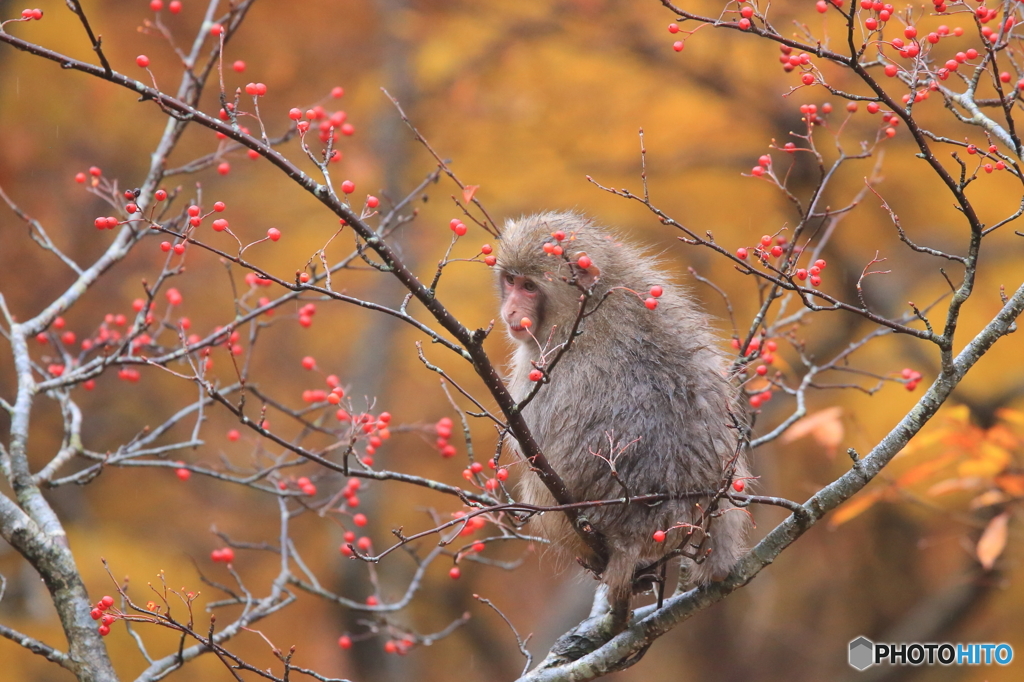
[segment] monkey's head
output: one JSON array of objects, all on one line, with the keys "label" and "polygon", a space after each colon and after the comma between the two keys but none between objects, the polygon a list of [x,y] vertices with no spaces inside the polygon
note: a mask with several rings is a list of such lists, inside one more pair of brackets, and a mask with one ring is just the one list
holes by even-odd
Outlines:
[{"label": "monkey's head", "polygon": [[582,291],[596,285],[605,290],[607,282],[599,281],[607,260],[619,257],[612,245],[614,236],[596,226],[584,216],[569,212],[549,212],[525,217],[507,222],[501,235],[497,266],[502,303],[501,316],[512,338],[522,343],[529,341],[532,335],[543,342],[554,324],[564,328],[571,323],[578,310]]}]

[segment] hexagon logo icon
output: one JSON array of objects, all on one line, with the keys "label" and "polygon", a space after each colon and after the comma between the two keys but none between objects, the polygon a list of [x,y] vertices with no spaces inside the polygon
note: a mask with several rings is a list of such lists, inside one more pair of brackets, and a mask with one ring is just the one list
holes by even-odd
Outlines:
[{"label": "hexagon logo icon", "polygon": [[849,643],[849,665],[859,671],[862,671],[873,665],[873,655],[874,643],[863,636],[862,635]]}]

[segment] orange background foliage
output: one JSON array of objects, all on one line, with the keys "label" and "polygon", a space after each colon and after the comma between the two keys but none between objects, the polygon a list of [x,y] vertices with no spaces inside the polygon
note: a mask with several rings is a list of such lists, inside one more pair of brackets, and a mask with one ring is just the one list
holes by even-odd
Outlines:
[{"label": "orange background foliage", "polygon": [[[651,198],[670,216],[734,249],[797,220],[786,199],[764,182],[744,176],[774,138],[782,145],[801,126],[799,104],[822,103],[823,89],[804,88],[784,98],[797,79],[781,72],[773,45],[736,32],[701,30],[678,55],[664,26],[673,19],[658,3],[593,0],[307,2],[256,4],[226,56],[248,62],[246,74],[226,73],[229,89],[253,80],[269,85],[260,107],[272,136],[285,130],[287,109],[316,102],[336,84],[346,87],[343,105],[357,130],[333,176],[356,181],[357,195],[401,196],[435,167],[379,89],[386,86],[463,181],[480,186],[477,195],[496,219],[547,209],[577,209],[624,230],[664,256],[730,332],[721,299],[685,274],[688,264],[729,291],[738,319],[746,322],[758,303],[752,284],[711,253],[687,247],[639,205],[601,192],[584,178],[640,191],[638,128],[645,130]],[[653,646],[643,662],[615,679],[823,680],[846,676],[846,642],[862,634],[881,642],[936,625],[933,613],[959,598],[938,641],[1007,642],[1024,654],[1018,507],[1009,524],[1009,543],[991,573],[978,569],[974,549],[995,508],[968,509],[969,498],[891,495],[832,531],[819,525],[746,588],[686,623]],[[540,652],[587,612],[592,584],[571,569],[559,574],[535,553],[508,547],[495,556],[524,562],[515,572],[470,563],[455,583],[439,561],[410,609],[395,618],[428,633],[470,610],[474,620],[449,638],[402,657],[384,655],[379,638],[341,652],[334,643],[357,619],[308,597],[258,627],[282,649],[296,643],[299,664],[353,679],[510,680],[522,666],[513,637],[497,616],[471,599],[472,592],[491,598]],[[96,164],[126,187],[138,185],[164,121],[160,111],[124,90],[4,47],[0,49],[0,186],[81,262],[90,262],[110,241],[91,222],[106,209],[71,180],[75,172]],[[275,508],[264,496],[197,477],[182,484],[167,470],[113,469],[88,486],[57,489],[49,497],[64,519],[92,595],[111,591],[100,556],[141,595],[162,569],[174,588],[202,589],[193,561],[217,580],[228,577],[207,558],[219,542],[209,527],[251,542],[275,539]],[[299,369],[301,355],[315,356],[322,371],[340,375],[353,396],[371,396],[402,425],[426,425],[451,412],[435,378],[415,357],[416,331],[353,306],[322,305],[310,330],[282,323],[266,332],[252,360],[257,382],[294,408],[303,389],[322,387],[322,378]],[[275,274],[288,278],[326,241],[338,222],[265,162],[234,153],[229,175],[177,176],[167,182],[227,203],[232,227],[251,240],[278,226],[283,240],[253,248],[253,257]],[[852,390],[815,392],[810,411],[841,405],[844,437],[836,456],[812,438],[762,448],[754,459],[759,491],[800,500],[848,469],[847,446],[866,453],[919,396],[891,383],[873,397]],[[892,273],[867,279],[866,292],[876,310],[894,316],[945,293],[937,262],[899,244],[888,216],[871,194],[841,225],[829,250],[824,288],[854,301],[857,276],[878,250]],[[143,381],[129,386],[105,375],[92,395],[77,395],[87,416],[83,438],[93,451],[112,449],[195,398],[192,386],[154,370],[143,370]],[[962,249],[966,228],[902,130],[884,149],[882,193],[913,238],[940,248]],[[0,208],[0,289],[22,319],[36,313],[71,281],[69,271],[27,239],[23,223]],[[87,7],[115,69],[142,78],[133,57],[145,52],[161,87],[175,90],[177,61],[161,38],[137,31],[149,3],[105,1]],[[997,407],[1022,407],[1021,341],[1012,335],[983,360],[956,394],[980,427],[993,426]],[[66,316],[83,338],[109,312],[125,312],[163,262],[154,240],[120,264]],[[46,593],[26,563],[0,545],[0,570],[10,581],[0,608],[1,621],[64,648]],[[1020,284],[1021,240],[998,233],[983,255],[976,296],[964,310],[959,346],[1000,308],[997,286]],[[459,506],[418,489],[376,485],[362,497],[375,542],[384,547],[391,527],[425,528],[427,505],[446,515]],[[294,531],[305,558],[328,586],[360,599],[370,592],[363,568],[338,556],[341,528],[301,519]],[[233,318],[226,270],[213,257],[195,254],[177,285],[196,329],[206,331]],[[442,180],[400,237],[402,251],[425,279],[449,242],[454,186]],[[496,314],[490,274],[481,264],[465,264],[447,269],[439,295],[470,326],[485,326]],[[885,375],[909,366],[934,379],[938,353],[922,342],[886,336],[854,356],[855,365]],[[413,428],[381,448],[383,465],[460,484],[462,463],[443,460]],[[42,2],[45,20],[7,29],[80,59],[94,58],[74,17],[58,1]],[[870,328],[857,317],[824,312],[799,332],[813,353],[825,358]],[[227,442],[230,418],[214,409],[204,430],[205,445],[184,455],[194,462],[248,462],[254,441]],[[971,193],[989,222],[1015,209],[1020,193],[1009,176],[995,174],[978,182]],[[4,640],[0,645],[7,679],[64,680],[66,673]],[[42,400],[34,418],[32,454],[38,468],[60,447],[59,410]],[[355,272],[335,280],[336,288],[394,305],[402,292],[378,273]],[[1018,680],[1017,666],[918,670],[920,680]],[[829,205],[844,206],[872,172],[871,160],[849,165],[830,190]],[[106,641],[125,680],[145,664],[119,625]],[[274,574],[274,559],[241,550],[236,565],[256,591]],[[193,127],[169,162],[172,167],[215,149],[213,133]],[[380,566],[385,595],[399,596],[413,564],[397,554]],[[187,0],[181,16],[165,18],[182,44],[189,44],[200,17],[200,2]],[[956,128],[935,100],[920,108],[923,121],[984,144],[977,130]],[[261,639],[250,634],[230,644],[259,666],[274,664]],[[209,655],[170,679],[228,679]],[[877,128],[863,111],[852,117],[843,140],[849,151]],[[427,344],[427,356],[482,393],[455,356]],[[793,188],[806,196],[817,171],[796,156]],[[454,253],[469,258],[491,237],[473,228]],[[793,405],[780,396],[765,409],[759,424],[777,424]],[[175,646],[166,633],[143,627],[155,656]],[[776,509],[758,509],[758,537],[783,517]],[[0,392],[8,398],[14,385],[9,360],[0,359]],[[874,487],[888,486],[907,467],[898,461]],[[293,140],[283,152],[312,172]],[[477,447],[485,453],[493,436],[480,424]],[[497,333],[489,344],[497,359],[508,351]],[[1019,440],[1005,469],[1020,472]],[[351,246],[344,234],[330,253],[337,257]],[[833,129],[846,114],[834,99]],[[208,91],[203,107],[216,111],[215,94]],[[7,18],[21,8],[0,1]],[[214,360],[229,382],[228,360]],[[780,167],[795,160],[773,152]],[[831,155],[827,133],[818,142]],[[858,87],[837,75],[837,86]]]}]

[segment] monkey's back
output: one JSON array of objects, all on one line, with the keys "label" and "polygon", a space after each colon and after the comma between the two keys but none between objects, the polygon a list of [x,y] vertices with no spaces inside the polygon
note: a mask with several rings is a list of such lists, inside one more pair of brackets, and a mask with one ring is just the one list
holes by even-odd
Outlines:
[{"label": "monkey's back", "polygon": [[[723,484],[727,464],[736,451],[737,435],[733,423],[734,393],[707,317],[653,262],[631,246],[608,239],[598,232],[604,243],[580,239],[607,277],[598,281],[592,302],[611,291],[594,313],[586,317],[576,338],[524,413],[534,437],[576,501],[608,499],[659,493],[671,494],[716,489]],[[594,507],[585,514],[607,540],[613,552],[603,580],[621,592],[632,582],[634,567],[653,562],[675,547],[683,531],[675,531],[664,544],[653,541],[653,533],[684,523],[699,523],[698,499],[687,498],[651,505],[637,504]],[[740,553],[747,520],[744,512],[734,511],[717,518],[711,527],[710,556],[696,577],[704,579],[726,573]],[[563,513],[548,513],[538,519],[543,533],[566,555],[588,558],[588,550],[569,526]],[[533,388],[528,375],[539,355],[527,343],[519,347],[513,361],[509,387],[519,400]],[[524,502],[542,505],[553,504],[549,493],[537,476],[524,475],[519,489]],[[656,283],[666,288],[657,308],[651,312],[628,290],[643,292]],[[740,459],[736,475],[746,475],[746,465]]]}]

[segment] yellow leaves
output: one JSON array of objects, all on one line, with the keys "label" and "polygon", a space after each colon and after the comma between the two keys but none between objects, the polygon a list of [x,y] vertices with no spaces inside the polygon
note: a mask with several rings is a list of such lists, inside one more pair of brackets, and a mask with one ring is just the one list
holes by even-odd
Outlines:
[{"label": "yellow leaves", "polygon": [[968,458],[964,459],[958,466],[958,474],[963,477],[977,476],[988,477],[993,477],[1003,471],[1012,460],[1011,454],[1005,449],[989,440],[983,440],[974,447],[973,451],[968,452]]},{"label": "yellow leaves", "polygon": [[996,416],[1000,421],[1015,425],[1015,426],[1024,427],[1024,411],[1014,410],[1007,408],[1001,408],[996,411]]},{"label": "yellow leaves", "polygon": [[841,418],[842,414],[842,407],[836,406],[825,409],[802,418],[793,424],[782,437],[782,442],[788,444],[809,435],[813,437],[815,441],[826,448],[828,456],[833,456],[837,447],[841,444],[844,436],[844,429]]},{"label": "yellow leaves", "polygon": [[883,488],[860,493],[838,508],[830,517],[828,525],[829,529],[834,529],[840,525],[858,516],[871,507],[877,502],[883,498],[888,490]]},{"label": "yellow leaves", "polygon": [[[963,505],[972,510],[1001,505],[1024,499],[1024,475],[1021,471],[1020,449],[1024,439],[1024,412],[1001,409],[997,414],[1002,421],[986,430],[971,423],[968,407],[961,405],[944,411],[941,421],[915,438],[901,454],[905,463],[901,470],[889,483],[860,494],[838,509],[830,518],[829,527],[834,528],[858,516],[880,501],[919,496],[923,485],[925,494],[933,498],[954,493],[974,493],[969,503],[960,498],[951,504]],[[843,436],[839,408],[830,408],[801,419],[784,438],[785,443],[811,434],[819,443],[836,447]],[[978,559],[989,569],[1006,543],[1006,518],[996,517],[986,530],[978,546]]]},{"label": "yellow leaves", "polygon": [[1003,551],[1007,541],[1010,512],[1004,512],[990,520],[978,542],[976,549],[976,555],[980,563],[986,570],[990,570]]}]

